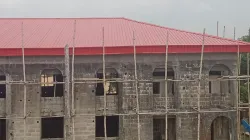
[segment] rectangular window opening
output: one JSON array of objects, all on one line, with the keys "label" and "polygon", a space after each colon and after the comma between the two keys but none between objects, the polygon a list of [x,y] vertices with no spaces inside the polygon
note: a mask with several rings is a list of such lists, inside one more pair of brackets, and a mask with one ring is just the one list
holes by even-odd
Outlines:
[{"label": "rectangular window opening", "polygon": [[160,94],[160,82],[153,82],[153,94]]},{"label": "rectangular window opening", "polygon": [[174,96],[175,92],[175,85],[173,81],[172,83],[172,93]]},{"label": "rectangular window opening", "polygon": [[[118,137],[119,135],[119,116],[107,116],[106,119],[107,136],[108,137]],[[95,126],[96,132],[95,130],[96,134],[96,137],[105,137],[104,132],[104,116],[96,116],[96,128]]]},{"label": "rectangular window opening", "polygon": [[[160,69],[153,72],[153,79],[159,79],[162,81],[158,82],[153,82],[153,94],[156,94],[165,93],[165,91],[161,91],[165,89],[162,87],[165,87],[165,80],[164,82],[165,77],[165,73],[164,69]],[[174,95],[175,91],[175,86],[174,81],[168,81],[168,93]],[[171,79],[174,80],[174,71],[168,71],[167,74],[167,79]]]},{"label": "rectangular window opening", "polygon": [[[117,95],[118,93],[118,83],[113,81],[107,81],[105,82],[105,86],[104,88],[104,84],[102,83],[97,83],[96,90],[96,96],[102,96],[104,95],[104,91],[106,94],[107,95]],[[117,78],[117,74],[113,73],[112,73],[108,76],[105,77],[108,79]],[[103,73],[97,73],[97,78],[102,79],[103,79]],[[103,90],[105,89],[105,91]]]},{"label": "rectangular window opening", "polygon": [[42,138],[63,138],[64,136],[64,118],[62,117],[53,117],[51,118],[42,118],[41,122],[42,128]]},{"label": "rectangular window opening", "polygon": [[0,140],[6,140],[6,119],[0,119]]},{"label": "rectangular window opening", "polygon": [[222,72],[220,71],[211,71],[210,70],[209,75],[220,76],[222,75]]},{"label": "rectangular window opening", "polygon": [[[153,140],[165,140],[165,118],[161,117],[155,117],[153,120]],[[176,119],[175,117],[172,117],[168,118],[168,140],[176,140]]]},{"label": "rectangular window opening", "polygon": [[220,93],[224,93],[224,81],[220,81]]},{"label": "rectangular window opening", "polygon": [[42,93],[42,97],[62,97],[63,95],[63,84],[60,83],[59,85],[58,83],[56,84],[52,82],[63,82],[63,76],[60,74],[48,75],[44,74],[42,75],[41,76],[41,83],[42,81],[41,87]]},{"label": "rectangular window opening", "polygon": [[[0,84],[0,98],[6,98],[6,84]],[[6,76],[0,76],[0,81],[2,82],[6,81]]]},{"label": "rectangular window opening", "polygon": [[209,74],[209,79],[212,81],[209,81],[209,93],[222,93],[223,91],[223,87],[222,89],[223,85],[223,81],[216,80],[222,76],[222,71],[210,71]]},{"label": "rectangular window opening", "polygon": [[211,90],[211,81],[209,81],[209,93],[213,92]]}]

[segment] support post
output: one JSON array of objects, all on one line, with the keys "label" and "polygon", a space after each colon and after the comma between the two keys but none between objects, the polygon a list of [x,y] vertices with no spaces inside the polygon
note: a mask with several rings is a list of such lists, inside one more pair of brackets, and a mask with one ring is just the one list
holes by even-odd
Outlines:
[{"label": "support post", "polygon": [[219,21],[217,21],[217,38],[219,35]]},{"label": "support post", "polygon": [[104,109],[103,113],[104,117],[104,132],[105,140],[107,140],[107,124],[106,126],[107,122],[107,111],[106,113],[107,109],[107,103],[106,103],[107,101],[106,90],[107,92],[106,87],[106,73],[105,66],[106,68],[105,62],[106,64],[105,59],[105,49],[104,42],[105,44],[104,40],[104,36],[105,38],[104,33],[104,26],[102,29],[102,41],[103,55],[102,59],[103,63],[103,78],[104,94]]},{"label": "support post", "polygon": [[234,26],[234,41],[236,38],[236,28]]},{"label": "support post", "polygon": [[6,100],[5,98],[6,102],[6,118],[5,116],[6,122],[6,139],[9,140],[13,140],[13,135],[11,135],[13,131],[12,118],[11,113],[12,115],[12,99],[11,84],[9,84],[9,82],[11,78],[9,74],[5,73],[6,79]]},{"label": "support post", "polygon": [[[248,119],[250,123],[250,91],[249,82],[249,78],[247,78],[247,84],[248,98],[248,114],[249,118]],[[247,53],[247,76],[249,76],[249,53]],[[250,136],[249,139],[250,140]]]},{"label": "support post", "polygon": [[169,39],[169,32],[168,30],[167,35],[166,47],[165,58],[165,114],[166,112],[165,119],[165,140],[168,140],[168,64],[167,66],[168,62],[168,55]]},{"label": "support post", "polygon": [[236,99],[236,103],[237,119],[237,140],[240,140],[241,136],[240,138],[240,114],[239,110],[240,96],[239,97],[240,93],[240,80],[238,80],[238,76],[240,75],[240,65],[241,57],[239,51],[240,47],[239,49],[239,45],[238,44],[237,51],[237,79],[236,77],[238,87],[237,90]]},{"label": "support post", "polygon": [[23,80],[24,86],[23,84],[24,88],[24,98],[23,96],[24,100],[23,98],[24,102],[24,106],[23,104],[24,110],[23,114],[24,120],[24,139],[26,139],[26,111],[27,113],[26,108],[26,102],[27,104],[26,100],[27,96],[26,79],[26,74],[25,63],[25,59],[24,44],[24,40],[23,25],[23,21],[21,26],[22,30],[21,28],[22,32],[21,30],[22,34],[21,32],[22,36],[22,57],[23,73]]},{"label": "support post", "polygon": [[71,122],[70,119],[71,121],[70,108],[70,78],[69,61],[69,47],[70,46],[66,45],[64,50],[65,56],[65,79],[64,96],[64,100],[65,114],[64,123],[65,121],[64,128],[65,128],[64,131],[64,136],[65,140],[69,140],[70,138],[70,126]]},{"label": "support post", "polygon": [[72,84],[71,82],[71,106],[72,122],[72,134],[73,140],[75,140],[75,107],[74,102],[75,98],[74,93],[74,72],[75,56],[75,42],[76,26],[76,19],[74,23],[74,28],[73,41],[72,56],[72,65],[71,80]]},{"label": "support post", "polygon": [[140,114],[139,109],[139,98],[138,87],[138,83],[137,70],[137,66],[136,53],[135,38],[135,33],[133,30],[133,42],[134,58],[134,65],[135,71],[134,69],[135,79],[135,84],[136,100],[136,106],[137,122],[138,136],[138,140],[140,140],[140,116],[139,112]]},{"label": "support post", "polygon": [[224,25],[223,34],[223,38],[225,38],[226,27]]},{"label": "support post", "polygon": [[[250,89],[249,82],[249,78],[247,78],[247,82],[248,96],[248,114],[249,118],[248,119],[250,123]],[[249,73],[249,53],[247,53],[247,76],[249,77],[250,76]],[[250,28],[249,31],[248,37],[250,38]],[[250,140],[250,136],[249,139]]]},{"label": "support post", "polygon": [[204,52],[205,40],[205,28],[203,32],[202,48],[201,52],[200,65],[199,75],[198,84],[198,97],[197,95],[198,100],[197,104],[198,108],[198,120],[197,129],[198,131],[197,136],[197,140],[200,140],[200,102],[201,86],[202,71],[203,65],[203,56]]}]

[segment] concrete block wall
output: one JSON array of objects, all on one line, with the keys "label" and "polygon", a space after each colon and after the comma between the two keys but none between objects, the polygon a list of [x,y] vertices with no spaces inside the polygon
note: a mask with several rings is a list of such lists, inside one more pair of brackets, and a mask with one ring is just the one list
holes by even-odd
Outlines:
[{"label": "concrete block wall", "polygon": [[185,114],[181,115],[178,115],[178,116],[180,120],[181,129],[177,131],[181,131],[182,132],[180,138],[181,136],[181,139],[189,140],[193,140],[197,139],[197,114]]},{"label": "concrete block wall", "polygon": [[[98,97],[95,96],[95,89],[96,85],[94,83],[90,83],[78,84],[76,82],[74,90],[75,96],[75,115],[76,113],[75,122],[75,130],[76,140],[86,140],[95,139],[95,114],[101,114],[100,107],[96,108],[97,106],[96,101]],[[96,73],[96,72],[99,68],[100,65],[94,64],[78,64],[80,65],[75,65],[75,77],[80,78],[91,78],[95,77]],[[86,116],[83,116],[87,114],[90,114]]]},{"label": "concrete block wall", "polygon": [[0,116],[2,117],[6,116],[6,103],[5,99],[0,99],[0,107],[1,105],[0,110]]},{"label": "concrete block wall", "polygon": [[[103,114],[103,96],[95,96],[95,90],[96,84],[92,83],[87,83],[81,84],[75,83],[74,92],[74,98],[75,104],[73,112],[75,112],[74,123],[75,136],[76,140],[81,140],[102,139],[104,138],[95,138],[95,116]],[[60,116],[64,115],[64,97],[41,97],[41,90],[40,85],[27,85],[27,117],[34,117],[26,119],[26,139],[38,140],[41,139],[41,119],[38,117],[46,117],[58,115]],[[23,105],[24,101],[23,96],[24,86],[16,84],[7,88],[7,96],[5,100],[0,100],[0,112],[4,116],[14,117],[8,120],[8,138],[15,140],[23,139],[24,124],[23,115]],[[119,91],[118,95],[111,95],[107,96],[107,113],[111,115],[119,113],[135,113],[136,106],[135,81],[127,81],[119,84]],[[177,111],[181,111],[192,110],[192,108],[197,106],[198,81],[190,82],[180,81],[175,84],[175,95],[168,94],[168,108]],[[63,57],[31,57],[26,59],[26,76],[28,81],[40,81],[40,76],[43,69],[50,68],[58,68],[64,76],[64,70]],[[152,95],[152,82],[138,82],[138,87],[140,112],[165,112],[165,95]],[[170,63],[174,70],[176,79],[187,79],[191,80],[199,77],[199,67],[196,65],[199,64],[199,55],[190,54],[190,56],[178,56],[177,61],[175,56],[170,56]],[[177,140],[196,140],[197,136],[197,114],[176,114],[176,127],[178,130],[176,133]],[[208,94],[208,81],[204,80],[201,85],[201,109],[217,108],[222,105],[229,107],[234,105],[233,98],[235,94],[229,93],[224,95],[218,94]],[[111,56],[107,58],[106,67],[114,68],[118,73],[120,78],[124,80],[134,80],[135,75],[134,73],[133,56]],[[77,78],[94,78],[98,69],[102,68],[102,61],[101,57],[76,57],[75,71],[74,76]],[[153,70],[158,67],[164,67],[164,55],[157,56],[138,56],[137,69],[138,80],[148,80],[153,78],[152,75]],[[120,116],[119,140],[137,140],[137,115],[130,116]],[[235,66],[236,59],[231,54],[224,56],[223,60],[218,56],[211,57],[205,55],[204,67],[202,73],[202,79],[207,79],[209,70],[214,64],[220,63],[228,66],[235,75],[236,65]],[[1,64],[1,70],[8,74],[10,80],[23,80],[21,61],[16,58],[9,58],[8,61],[3,58],[0,62],[6,62],[6,64]],[[153,139],[153,115],[140,115],[140,124],[141,138],[146,140]],[[211,113],[213,117],[221,114]],[[207,123],[204,127],[208,127],[212,124]],[[119,138],[108,138],[111,140]],[[8,64],[11,62],[15,64],[12,65]],[[236,114],[232,114],[228,117],[231,117]],[[13,119],[18,116],[20,119]],[[204,135],[208,134],[206,131]]]}]

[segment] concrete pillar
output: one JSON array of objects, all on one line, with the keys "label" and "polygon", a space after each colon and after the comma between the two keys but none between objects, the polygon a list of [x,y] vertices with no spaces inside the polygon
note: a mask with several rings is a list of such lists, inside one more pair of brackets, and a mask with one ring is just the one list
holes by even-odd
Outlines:
[{"label": "concrete pillar", "polygon": [[69,68],[70,70],[69,63],[69,48],[67,44],[65,47],[65,75],[64,82],[65,80],[64,89],[64,109],[65,113],[64,122],[64,139],[66,140],[70,140],[72,139],[71,130],[71,125],[72,127],[71,120],[70,103],[70,72]]},{"label": "concrete pillar", "polygon": [[[10,118],[12,114],[12,101],[11,96],[12,98],[11,86],[10,84],[6,84],[6,97],[5,101],[6,105],[5,104],[6,108],[6,118]],[[6,136],[7,140],[13,140],[13,132],[12,132],[13,130],[12,119],[6,119],[6,125],[7,125],[6,129],[7,127],[6,132]],[[11,79],[9,74],[6,74],[6,82],[9,82]]]},{"label": "concrete pillar", "polygon": [[181,133],[182,135],[181,128],[181,117],[177,115],[176,118],[176,140],[182,140],[182,138]]},{"label": "concrete pillar", "polygon": [[[181,89],[179,89],[181,84],[179,83],[181,82],[174,82],[175,86],[175,93],[174,98],[175,102],[174,104],[176,109],[180,109],[182,104],[181,103],[181,92],[180,94]],[[175,75],[175,79],[180,79],[181,77],[180,70],[181,72],[180,68],[180,64],[178,60],[177,62],[173,62],[173,68]]]},{"label": "concrete pillar", "polygon": [[238,114],[234,113],[233,114],[230,121],[231,121],[230,124],[231,130],[230,128],[231,135],[231,139],[229,140],[237,140],[237,115]]}]

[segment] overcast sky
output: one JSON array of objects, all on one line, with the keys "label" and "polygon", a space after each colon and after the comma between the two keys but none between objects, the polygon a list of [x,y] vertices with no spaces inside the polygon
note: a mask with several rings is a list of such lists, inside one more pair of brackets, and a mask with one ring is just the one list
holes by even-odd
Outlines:
[{"label": "overcast sky", "polygon": [[206,28],[208,34],[216,35],[216,24],[218,20],[220,26],[219,31],[219,35],[222,36],[223,30],[223,26],[226,26],[226,38],[233,38],[233,28],[236,27],[236,36],[239,37],[248,33],[248,30],[250,26],[250,19],[249,15],[250,9],[250,0],[0,0],[0,17],[59,17],[63,18],[64,17],[124,17],[169,27],[197,32],[202,32],[203,28]]}]

